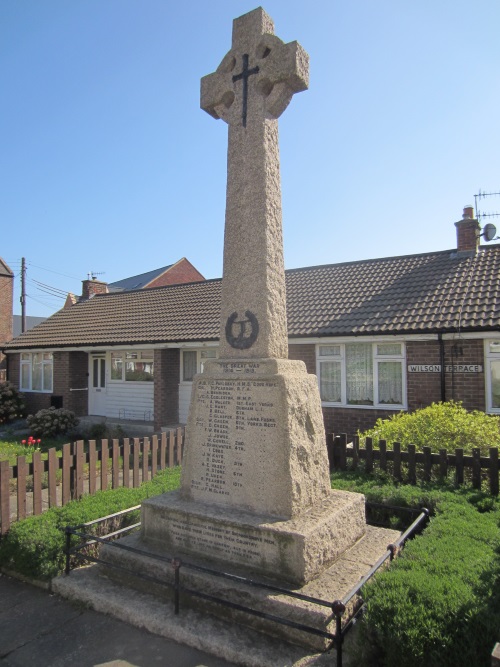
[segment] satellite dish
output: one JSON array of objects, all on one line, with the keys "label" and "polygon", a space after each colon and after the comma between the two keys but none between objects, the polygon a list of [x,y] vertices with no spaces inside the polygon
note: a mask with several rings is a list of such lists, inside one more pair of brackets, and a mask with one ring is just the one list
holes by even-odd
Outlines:
[{"label": "satellite dish", "polygon": [[491,224],[493,223],[489,223],[487,224],[486,224],[482,231],[482,235],[487,242],[493,240],[496,236],[497,231],[495,225]]}]

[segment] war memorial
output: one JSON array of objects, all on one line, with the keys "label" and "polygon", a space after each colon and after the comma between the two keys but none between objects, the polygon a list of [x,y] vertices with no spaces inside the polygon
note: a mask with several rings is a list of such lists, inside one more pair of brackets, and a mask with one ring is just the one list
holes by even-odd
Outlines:
[{"label": "war memorial", "polygon": [[[234,20],[231,48],[215,71],[201,79],[201,109],[228,124],[227,183],[219,358],[206,363],[203,373],[195,377],[187,429],[180,490],[149,499],[142,504],[141,532],[120,540],[134,551],[105,547],[105,559],[121,568],[115,571],[97,565],[59,581],[55,587],[61,594],[82,599],[97,608],[242,665],[326,664],[319,653],[326,648],[326,640],[208,600],[209,595],[321,629],[329,628],[333,621],[332,610],[271,592],[263,584],[271,583],[326,600],[341,598],[371,567],[395,537],[395,532],[366,526],[364,496],[331,489],[325,436],[317,378],[307,373],[304,362],[288,360],[278,129],[278,119],[296,94],[308,88],[309,57],[298,42],[283,43],[274,33],[273,21],[260,7]],[[146,572],[164,581],[172,581],[174,574],[170,563],[149,558],[146,553],[163,554],[201,567],[182,576],[185,588],[205,593],[206,598],[184,596],[188,612],[174,616],[164,598],[170,594],[159,586],[134,579],[132,572]],[[217,578],[202,568],[232,573],[233,579]],[[253,579],[251,588],[236,580],[237,576]],[[251,639],[244,639],[240,625],[249,628]],[[261,651],[244,649],[258,641]],[[203,639],[200,627],[206,628],[211,637]]]}]

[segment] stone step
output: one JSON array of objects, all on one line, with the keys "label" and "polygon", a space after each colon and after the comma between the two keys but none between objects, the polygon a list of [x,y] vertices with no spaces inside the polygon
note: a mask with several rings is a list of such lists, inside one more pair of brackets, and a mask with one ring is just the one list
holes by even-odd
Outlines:
[{"label": "stone step", "polygon": [[[69,577],[61,577],[54,581],[54,590],[64,596],[83,601],[98,610],[107,612],[140,627],[147,627],[150,631],[207,651],[241,665],[332,665],[332,656],[326,657],[327,641],[304,632],[194,597],[182,596],[180,616],[174,616],[171,589],[139,578],[130,573],[100,566],[93,566],[73,572]],[[331,609],[270,592],[262,587],[249,587],[237,582],[181,568],[181,585],[274,615],[334,633],[335,624]],[[394,542],[401,534],[397,531],[367,526],[367,533],[331,567],[315,580],[296,590],[300,593],[332,602],[345,596],[385,552],[388,544]],[[109,546],[102,551],[102,558],[135,572],[146,573],[163,581],[173,581],[173,570],[170,563],[158,561],[149,557]],[[130,547],[155,551],[141,542],[140,534],[136,534],[119,541]],[[256,658],[254,640],[270,655],[283,655],[284,662],[267,656],[262,663]],[[243,637],[251,637],[251,648],[247,654],[241,643]],[[229,636],[238,648],[233,656],[227,647]],[[230,573],[242,575],[242,571],[234,570]],[[200,638],[205,632],[202,627],[207,627],[207,636]],[[349,608],[343,618],[349,618]],[[209,642],[200,646],[199,641]],[[192,627],[192,635],[187,631]]]}]

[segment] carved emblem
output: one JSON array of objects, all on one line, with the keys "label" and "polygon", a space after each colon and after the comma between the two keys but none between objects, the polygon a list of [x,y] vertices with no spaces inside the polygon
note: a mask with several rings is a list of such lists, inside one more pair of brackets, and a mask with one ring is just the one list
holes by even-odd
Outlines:
[{"label": "carved emblem", "polygon": [[245,319],[238,320],[238,313],[234,312],[227,320],[225,329],[226,339],[231,347],[242,350],[250,348],[257,339],[259,331],[259,324],[256,316],[248,309],[245,313]]}]

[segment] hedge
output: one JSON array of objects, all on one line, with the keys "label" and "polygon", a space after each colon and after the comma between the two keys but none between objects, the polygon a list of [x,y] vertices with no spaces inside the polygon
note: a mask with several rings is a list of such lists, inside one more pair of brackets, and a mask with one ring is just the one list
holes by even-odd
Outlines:
[{"label": "hedge", "polygon": [[419,487],[393,486],[381,476],[368,478],[360,474],[346,473],[334,481],[334,485],[365,493],[369,499],[390,504],[412,506],[427,505],[435,514],[423,534],[410,541],[389,569],[377,575],[362,591],[368,609],[361,625],[356,658],[358,664],[415,667],[476,667],[489,665],[492,648],[500,638],[500,505],[496,498],[465,488],[459,492],[424,484]]},{"label": "hedge", "polygon": [[81,500],[75,500],[62,507],[52,508],[40,515],[31,517],[13,524],[7,534],[0,542],[0,565],[28,577],[41,580],[48,580],[64,571],[65,557],[65,539],[64,530],[67,525],[78,525],[139,504],[145,499],[178,488],[180,481],[180,467],[163,470],[152,480],[144,483],[138,488],[120,488],[112,490],[100,491],[93,495],[84,496]]}]

